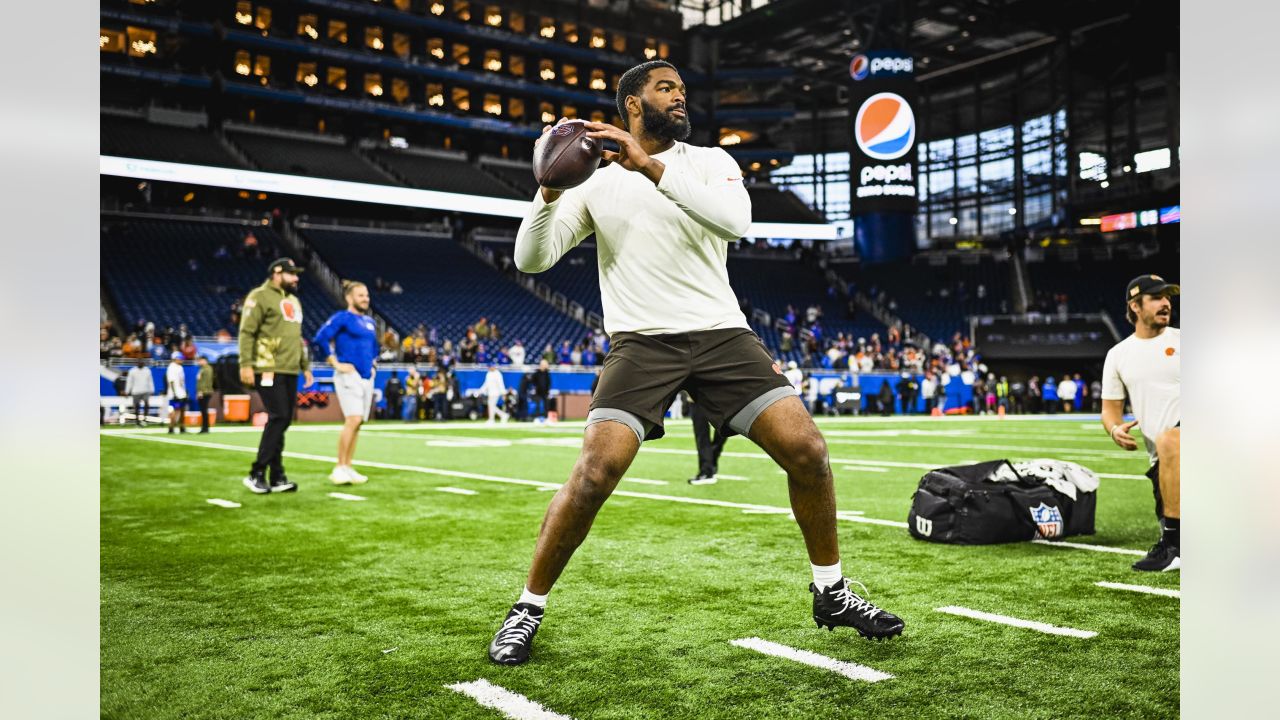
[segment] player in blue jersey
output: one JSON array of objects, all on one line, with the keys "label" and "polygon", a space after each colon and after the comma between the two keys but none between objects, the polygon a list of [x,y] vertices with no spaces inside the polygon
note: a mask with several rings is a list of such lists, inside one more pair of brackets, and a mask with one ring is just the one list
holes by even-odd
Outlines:
[{"label": "player in blue jersey", "polygon": [[342,288],[349,307],[332,315],[317,333],[314,341],[335,371],[334,386],[345,419],[338,446],[338,464],[328,478],[336,485],[365,483],[369,479],[355,470],[351,465],[359,427],[368,420],[373,400],[375,364],[378,354],[378,342],[376,326],[370,314],[370,301],[368,289],[362,282],[345,281]]}]

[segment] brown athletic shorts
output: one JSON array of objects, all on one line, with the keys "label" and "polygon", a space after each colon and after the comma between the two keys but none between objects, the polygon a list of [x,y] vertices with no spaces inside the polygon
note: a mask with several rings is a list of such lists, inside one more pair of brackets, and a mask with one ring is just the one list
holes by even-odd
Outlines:
[{"label": "brown athletic shorts", "polygon": [[686,390],[701,407],[717,431],[727,435],[747,433],[752,423],[770,404],[796,393],[756,334],[748,328],[730,328],[679,334],[649,335],[627,332],[614,333],[610,336],[611,348],[605,359],[597,388],[593,396],[588,424],[604,420],[616,420],[630,426],[644,440],[658,439],[664,435],[663,418],[679,390]]}]

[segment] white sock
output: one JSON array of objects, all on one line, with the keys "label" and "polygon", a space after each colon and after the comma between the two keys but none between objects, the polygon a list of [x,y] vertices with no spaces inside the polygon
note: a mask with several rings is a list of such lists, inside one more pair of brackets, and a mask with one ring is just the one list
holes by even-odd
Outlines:
[{"label": "white sock", "polygon": [[843,577],[842,572],[841,562],[837,561],[835,564],[827,566],[816,565],[811,563],[812,572],[815,586],[821,591],[832,585],[839,583]]},{"label": "white sock", "polygon": [[534,605],[545,610],[547,599],[547,595],[538,595],[533,593],[525,586],[518,602],[519,603],[525,603]]}]

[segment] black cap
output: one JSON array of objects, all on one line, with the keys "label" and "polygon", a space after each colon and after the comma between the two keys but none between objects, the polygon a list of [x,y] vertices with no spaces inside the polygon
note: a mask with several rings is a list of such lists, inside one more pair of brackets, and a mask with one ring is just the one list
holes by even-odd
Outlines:
[{"label": "black cap", "polygon": [[1180,285],[1169,283],[1159,276],[1151,274],[1145,274],[1137,277],[1130,281],[1126,289],[1125,302],[1135,299],[1144,294],[1157,295],[1165,294],[1170,295],[1180,295]]},{"label": "black cap", "polygon": [[291,258],[285,257],[281,257],[272,261],[268,266],[268,274],[271,275],[278,271],[288,272],[296,274],[302,272],[304,268],[297,266]]}]

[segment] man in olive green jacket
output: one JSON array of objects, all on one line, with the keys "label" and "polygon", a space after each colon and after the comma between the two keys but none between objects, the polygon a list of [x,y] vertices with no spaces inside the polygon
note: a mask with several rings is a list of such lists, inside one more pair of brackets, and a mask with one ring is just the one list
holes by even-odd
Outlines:
[{"label": "man in olive green jacket", "polygon": [[201,433],[209,433],[208,413],[210,401],[214,391],[214,374],[207,358],[202,355],[197,357],[199,368],[197,379],[197,391],[196,395],[201,416]]},{"label": "man in olive green jacket", "polygon": [[[257,388],[268,415],[255,461],[242,483],[256,494],[296,491],[297,485],[288,481],[282,463],[285,432],[291,424],[296,404],[297,378],[299,372],[304,374],[306,387],[313,383],[306,346],[302,338],[302,306],[296,294],[301,269],[290,258],[282,257],[268,265],[268,280],[248,294],[243,304],[239,335],[240,379],[245,386]],[[270,483],[266,478],[270,469]]]}]

